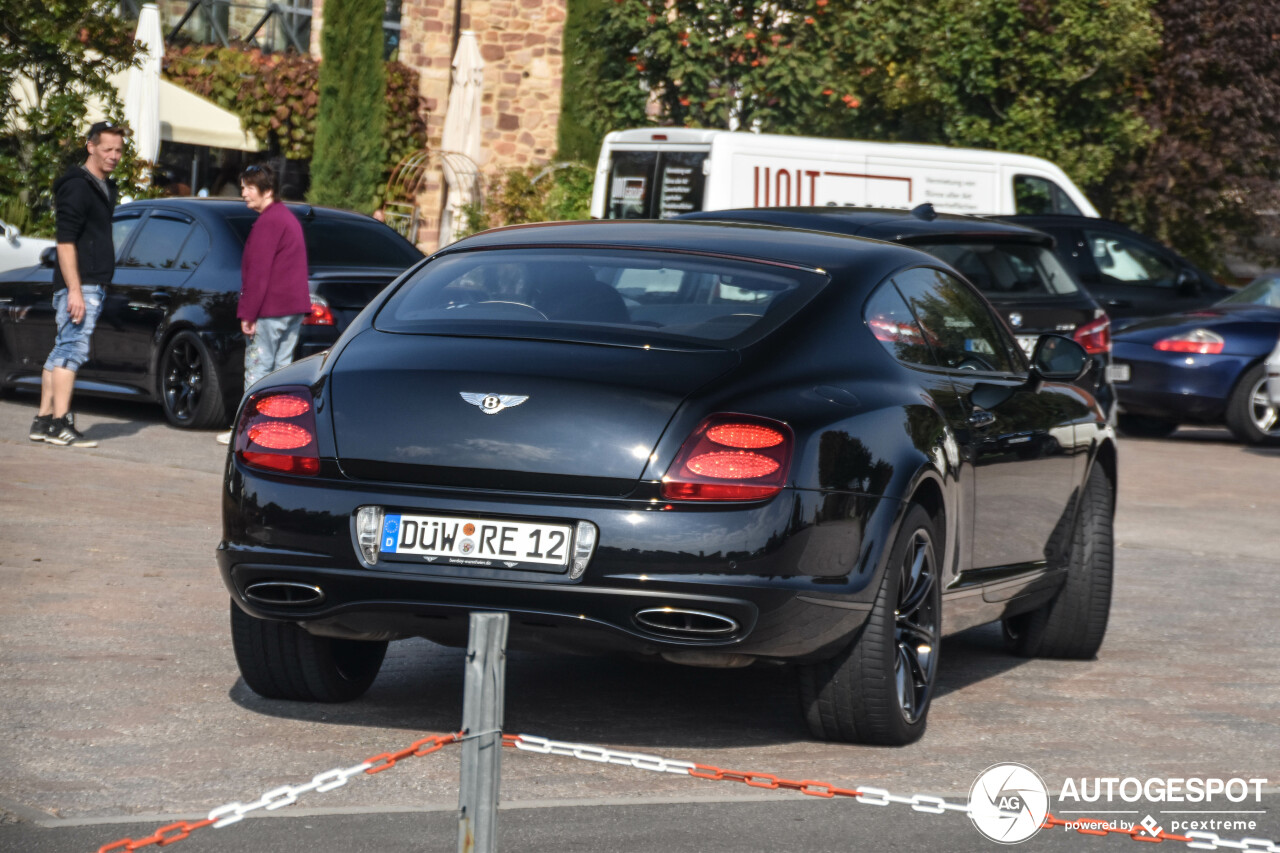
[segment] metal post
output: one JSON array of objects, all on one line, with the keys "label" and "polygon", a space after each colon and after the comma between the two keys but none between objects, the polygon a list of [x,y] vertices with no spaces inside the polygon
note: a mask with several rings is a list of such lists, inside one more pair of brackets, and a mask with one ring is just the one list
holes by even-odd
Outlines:
[{"label": "metal post", "polygon": [[464,691],[463,728],[466,739],[462,747],[459,812],[458,853],[492,853],[496,848],[497,820],[496,814],[499,794],[505,675],[505,648],[509,622],[507,613],[471,613]]}]

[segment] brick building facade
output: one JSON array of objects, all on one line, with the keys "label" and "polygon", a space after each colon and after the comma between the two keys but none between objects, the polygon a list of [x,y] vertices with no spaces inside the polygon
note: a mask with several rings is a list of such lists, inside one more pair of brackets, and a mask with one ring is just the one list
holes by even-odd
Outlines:
[{"label": "brick building facade", "polygon": [[[451,64],[459,32],[474,30],[485,65],[482,101],[482,152],[476,166],[483,182],[508,168],[549,162],[555,153],[563,68],[562,42],[566,11],[566,0],[404,0],[401,7],[401,61],[419,71],[421,90],[428,107],[428,147],[438,152],[451,83]],[[419,232],[419,245],[425,252],[436,248],[444,199],[443,180],[436,157],[424,191],[417,199],[422,225]]]}]

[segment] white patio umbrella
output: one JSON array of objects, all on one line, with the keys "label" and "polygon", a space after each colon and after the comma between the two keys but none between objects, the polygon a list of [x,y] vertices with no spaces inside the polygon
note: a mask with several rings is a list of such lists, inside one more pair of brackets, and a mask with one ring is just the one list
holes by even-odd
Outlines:
[{"label": "white patio umbrella", "polygon": [[160,100],[161,70],[164,47],[158,8],[155,3],[146,3],[141,7],[135,39],[143,45],[145,50],[140,67],[132,67],[128,70],[124,94],[124,113],[139,158],[153,162],[157,159],[161,140]]},{"label": "white patio umbrella", "polygon": [[452,65],[452,83],[447,106],[441,144],[441,161],[448,188],[441,225],[439,245],[443,246],[454,241],[462,223],[462,208],[474,200],[476,165],[481,153],[481,103],[484,65],[474,31],[465,30],[460,33],[458,45]]}]

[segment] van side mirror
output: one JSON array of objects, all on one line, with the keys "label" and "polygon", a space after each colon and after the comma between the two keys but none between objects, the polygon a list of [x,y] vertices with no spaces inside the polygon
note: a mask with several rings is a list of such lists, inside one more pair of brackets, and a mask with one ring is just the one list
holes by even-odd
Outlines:
[{"label": "van side mirror", "polygon": [[1184,267],[1179,270],[1175,282],[1175,287],[1180,295],[1189,296],[1197,296],[1202,290],[1200,278],[1191,270]]},{"label": "van side mirror", "polygon": [[1083,347],[1075,341],[1060,335],[1041,335],[1037,342],[1031,356],[1031,375],[1045,380],[1059,382],[1072,382],[1081,378],[1090,366],[1090,359]]},{"label": "van side mirror", "polygon": [[42,266],[53,268],[57,265],[57,251],[56,246],[51,246],[43,250],[40,254],[39,259]]}]

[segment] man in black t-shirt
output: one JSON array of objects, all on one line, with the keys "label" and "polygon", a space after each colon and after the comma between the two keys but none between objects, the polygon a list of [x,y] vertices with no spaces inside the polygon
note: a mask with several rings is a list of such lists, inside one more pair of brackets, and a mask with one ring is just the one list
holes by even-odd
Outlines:
[{"label": "man in black t-shirt", "polygon": [[124,128],[104,120],[91,125],[87,141],[88,158],[83,166],[74,166],[54,183],[55,198],[57,263],[54,272],[54,304],[57,328],[56,341],[42,372],[40,407],[29,432],[29,439],[59,446],[95,447],[98,442],[86,438],[75,429],[69,410],[77,371],[89,358],[89,341],[102,307],[106,287],[114,275],[115,254],[112,233],[112,214],[118,198],[115,182],[109,177],[123,155]]}]

